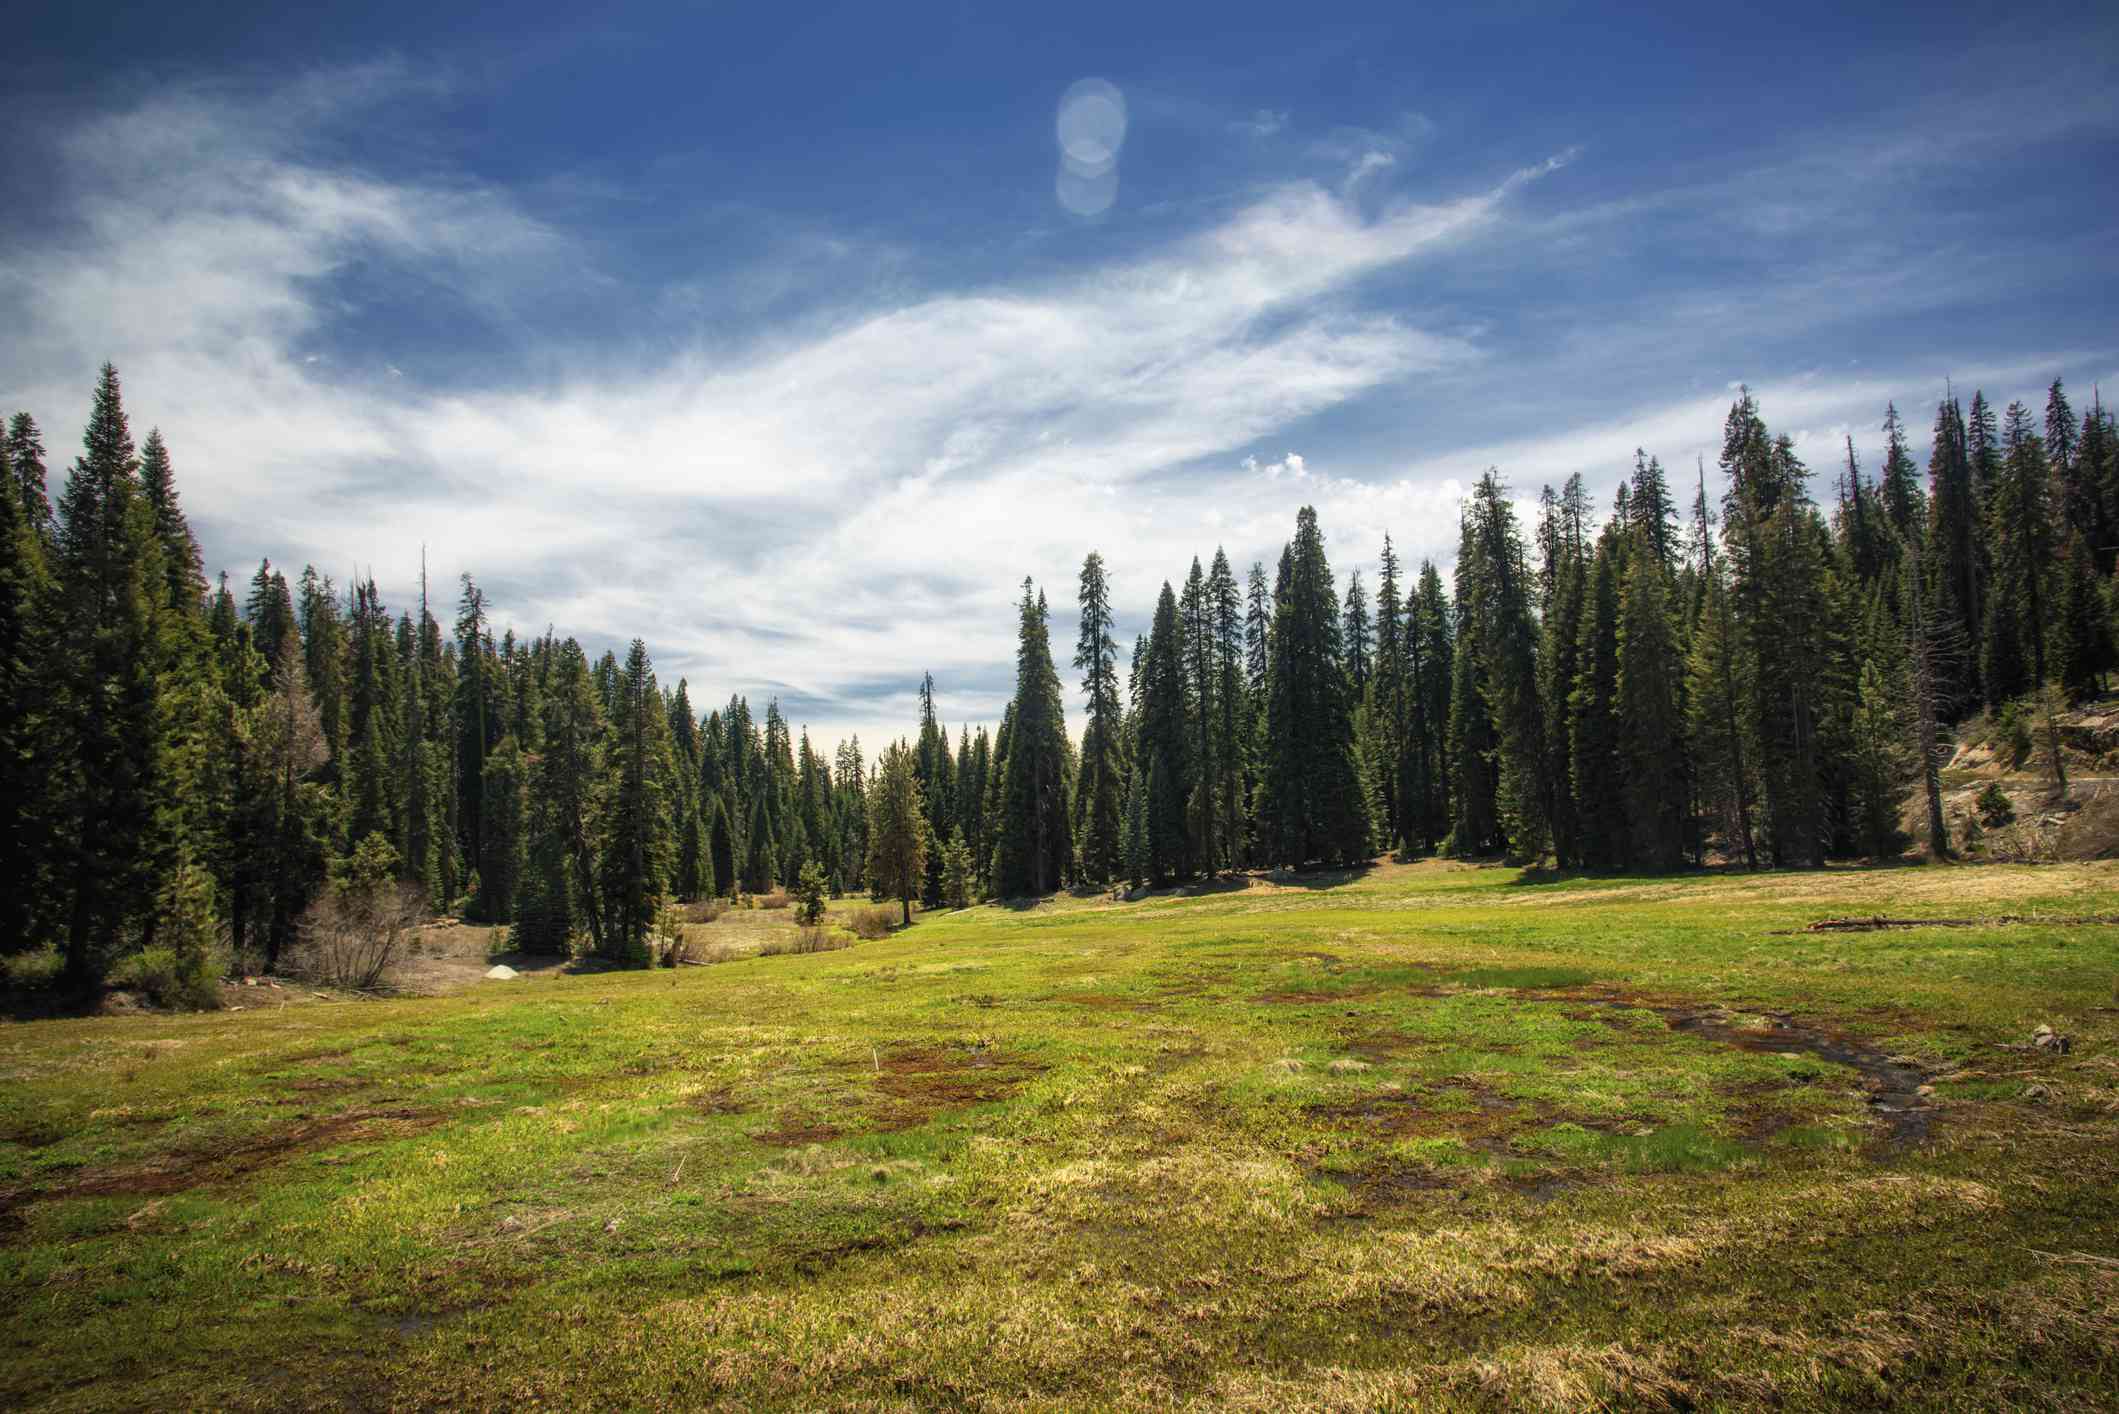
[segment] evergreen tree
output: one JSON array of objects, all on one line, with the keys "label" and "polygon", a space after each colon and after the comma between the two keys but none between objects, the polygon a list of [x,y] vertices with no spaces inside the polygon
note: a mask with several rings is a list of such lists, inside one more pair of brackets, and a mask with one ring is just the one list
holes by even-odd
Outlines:
[{"label": "evergreen tree", "polygon": [[1973,465],[1967,448],[1965,420],[1954,399],[1938,403],[1929,462],[1931,521],[1927,537],[1929,562],[1922,573],[1935,598],[1929,637],[1934,648],[1938,709],[1951,717],[1979,700],[1980,664],[1969,648],[1980,642],[1985,618],[1986,567],[1982,501],[1975,487]]},{"label": "evergreen tree", "polygon": [[739,885],[732,828],[726,801],[717,795],[711,801],[711,822],[708,845],[714,894],[725,897],[733,893]]},{"label": "evergreen tree", "polygon": [[1252,734],[1251,711],[1247,693],[1242,599],[1226,554],[1217,546],[1206,588],[1212,644],[1212,672],[1216,681],[1208,758],[1203,771],[1212,784],[1218,817],[1215,835],[1220,853],[1212,862],[1236,867],[1245,856],[1247,828],[1245,777]]},{"label": "evergreen tree", "polygon": [[46,454],[40,430],[29,412],[16,412],[9,421],[4,439],[6,460],[20,504],[22,526],[33,536],[41,551],[48,552],[55,542],[57,529],[47,488]]},{"label": "evergreen tree", "polygon": [[1754,757],[1751,750],[1748,712],[1753,693],[1750,664],[1733,621],[1733,612],[1723,579],[1710,562],[1705,577],[1705,598],[1687,668],[1688,731],[1701,800],[1718,823],[1725,849],[1741,853],[1747,864],[1756,867],[1757,859],[1752,825]]},{"label": "evergreen tree", "polygon": [[[1512,855],[1530,862],[1542,856],[1549,841],[1554,781],[1550,778],[1544,743],[1544,715],[1538,696],[1535,625],[1532,616],[1532,587],[1521,534],[1498,474],[1490,468],[1476,485],[1466,507],[1465,544],[1471,557],[1458,565],[1460,615],[1480,661],[1482,698],[1492,717],[1497,816]],[[1625,512],[1615,510],[1614,519],[1623,524]]]},{"label": "evergreen tree", "polygon": [[1341,641],[1342,626],[1331,574],[1314,508],[1305,506],[1298,512],[1295,536],[1283,558],[1284,586],[1277,596],[1270,632],[1258,836],[1269,860],[1296,867],[1314,859],[1347,864],[1366,857],[1371,831],[1355,758],[1353,696]]},{"label": "evergreen tree", "polygon": [[611,760],[616,772],[605,828],[602,856],[603,900],[608,915],[602,945],[607,956],[638,963],[648,958],[647,935],[667,884],[670,858],[664,773],[657,759],[658,726],[667,731],[644,642],[632,641],[620,680]]},{"label": "evergreen tree", "polygon": [[516,919],[518,896],[528,869],[528,836],[526,798],[526,761],[513,734],[505,735],[486,762],[481,816],[486,834],[485,860],[479,871],[481,916],[492,923],[508,923]]},{"label": "evergreen tree", "polygon": [[943,882],[944,903],[950,908],[961,909],[968,907],[971,901],[973,871],[970,850],[960,826],[954,830],[948,844],[944,847]]},{"label": "evergreen tree", "polygon": [[1675,629],[1667,569],[1645,534],[1629,562],[1620,596],[1617,653],[1617,710],[1632,832],[1631,862],[1634,867],[1667,872],[1682,866],[1687,837],[1686,803],[1689,795],[1682,702],[1684,668]]},{"label": "evergreen tree", "polygon": [[1079,782],[1075,793],[1081,878],[1087,883],[1103,884],[1117,875],[1123,843],[1121,710],[1116,672],[1116,645],[1112,635],[1114,621],[1102,556],[1092,551],[1083,563],[1078,584],[1080,625],[1073,665],[1083,673],[1081,689],[1087,703]]},{"label": "evergreen tree", "polygon": [[1134,736],[1135,771],[1145,773],[1150,790],[1145,805],[1151,880],[1188,875],[1192,870],[1192,840],[1184,806],[1191,787],[1194,739],[1190,730],[1185,668],[1187,656],[1183,620],[1173,588],[1165,581],[1158,598],[1141,672],[1140,705]]},{"label": "evergreen tree", "polygon": [[79,990],[99,982],[109,961],[140,935],[163,883],[159,811],[164,744],[158,727],[158,637],[155,611],[166,586],[150,508],[142,494],[116,370],[106,363],[101,371],[83,447],[60,502],[55,574],[58,615],[51,710],[62,773],[56,784],[57,874],[69,894],[64,925],[66,981]]},{"label": "evergreen tree", "polygon": [[180,509],[170,456],[158,428],[152,429],[140,452],[140,477],[142,489],[153,516],[154,533],[160,547],[164,581],[164,604],[171,610],[189,616],[203,615],[206,587],[199,546]]},{"label": "evergreen tree", "polygon": [[2059,568],[2054,640],[2054,677],[2073,700],[2085,699],[2100,691],[2106,675],[2115,665],[2112,615],[2095,572],[2094,558],[2079,528],[2070,532]]},{"label": "evergreen tree", "polygon": [[[1544,739],[1549,758],[1546,770],[1556,782],[1573,782],[1574,690],[1580,667],[1584,597],[1589,591],[1589,563],[1582,540],[1582,512],[1587,509],[1578,476],[1569,485],[1574,510],[1548,490],[1540,502],[1543,512],[1537,538],[1541,552],[1540,578],[1545,587],[1538,663],[1540,700],[1545,714]],[[1581,817],[1575,789],[1555,789],[1551,823],[1552,846],[1561,868],[1577,867],[1582,861]]]},{"label": "evergreen tree", "polygon": [[545,748],[536,765],[532,815],[537,837],[532,853],[540,862],[553,919],[546,937],[556,936],[562,948],[578,927],[587,929],[593,951],[600,955],[613,951],[606,938],[605,915],[596,860],[598,842],[604,836],[606,729],[602,698],[580,645],[571,637],[558,646],[553,667],[552,691],[546,699]]},{"label": "evergreen tree", "polygon": [[766,801],[762,794],[753,800],[751,817],[746,832],[746,853],[742,881],[743,890],[754,895],[769,893],[775,888],[777,853]]},{"label": "evergreen tree", "polygon": [[1343,641],[1348,673],[1354,692],[1354,699],[1357,703],[1366,696],[1372,668],[1374,646],[1371,631],[1371,622],[1359,571],[1350,572],[1344,607]]},{"label": "evergreen tree", "polygon": [[896,897],[901,901],[903,925],[910,926],[910,902],[924,880],[930,840],[927,806],[921,795],[912,752],[902,741],[887,748],[880,759],[866,795],[869,813],[867,874],[879,897]]},{"label": "evergreen tree", "polygon": [[1003,898],[1047,894],[1063,885],[1072,854],[1066,807],[1066,751],[1060,687],[1050,654],[1046,607],[1042,595],[1033,598],[1031,581],[1025,577],[1021,602],[1016,692],[1012,702],[1010,739],[1002,769],[1004,779],[996,841],[994,891]]},{"label": "evergreen tree", "polygon": [[2050,471],[2040,437],[2032,431],[2027,411],[2020,402],[2007,409],[2004,436],[2006,451],[1990,511],[1996,568],[1987,628],[1986,688],[1989,706],[1995,708],[2047,680],[2051,639],[2051,595],[2047,583],[2058,549],[2052,507]]},{"label": "evergreen tree", "polygon": [[1614,522],[1601,534],[1577,620],[1576,673],[1569,698],[1571,782],[1581,834],[1580,859],[1586,868],[1610,871],[1629,864],[1634,838],[1628,810],[1633,800],[1619,694],[1619,588],[1626,571],[1622,539]]},{"label": "evergreen tree", "polygon": [[1437,849],[1452,830],[1451,746],[1456,696],[1453,674],[1456,663],[1455,613],[1432,561],[1423,561],[1415,593],[1409,599],[1407,618],[1409,704],[1405,745],[1401,758],[1401,797],[1406,803],[1409,843]]},{"label": "evergreen tree", "polygon": [[1918,480],[1915,465],[1907,449],[1902,422],[1893,402],[1888,405],[1883,427],[1886,440],[1886,454],[1880,481],[1880,491],[1883,508],[1898,544],[1912,550],[1920,545],[1927,518],[1927,508]]},{"label": "evergreen tree", "polygon": [[[44,550],[27,496],[13,495],[10,439],[0,436],[0,856],[12,861],[13,885],[0,891],[0,955],[32,947],[42,934],[38,915],[52,888],[44,777],[51,762],[39,748],[48,706],[38,700],[47,669],[44,613],[49,603]],[[34,489],[42,496],[41,470]]]}]

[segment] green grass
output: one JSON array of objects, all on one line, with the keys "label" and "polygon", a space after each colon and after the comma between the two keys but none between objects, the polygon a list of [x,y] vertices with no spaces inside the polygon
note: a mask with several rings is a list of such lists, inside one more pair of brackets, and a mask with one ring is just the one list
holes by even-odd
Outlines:
[{"label": "green grass", "polygon": [[[0,1027],[0,1402],[10,1407],[568,1406],[1254,1408],[1713,1406],[2095,1407],[2119,1401],[2119,929],[2037,921],[2119,911],[2119,866],[1940,868],[1607,881],[1428,863],[1237,888],[928,914],[909,932],[837,952],[481,987],[461,996]],[[1804,934],[1815,918],[1874,914],[2027,919],[1980,928]],[[1927,1142],[1895,1143],[1868,1090],[1885,1056],[1904,1062],[1890,1105],[1926,1105]],[[2068,1057],[2018,1049],[2041,1022],[2074,1037]]]}]

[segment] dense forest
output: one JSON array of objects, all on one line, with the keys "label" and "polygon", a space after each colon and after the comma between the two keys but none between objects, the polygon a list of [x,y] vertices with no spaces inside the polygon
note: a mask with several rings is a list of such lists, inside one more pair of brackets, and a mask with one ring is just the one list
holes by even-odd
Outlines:
[{"label": "dense forest", "polygon": [[1584,870],[1672,871],[1714,856],[1795,867],[1902,850],[1901,808],[1924,793],[1929,849],[1951,852],[1935,779],[1951,724],[1985,711],[2035,725],[2101,686],[2114,665],[2113,571],[2119,548],[2119,433],[2098,402],[2078,418],[2056,380],[2039,423],[2023,405],[1940,403],[1924,479],[1889,408],[1880,472],[1865,472],[1850,438],[1829,509],[1788,437],[1772,435],[1748,391],[1728,411],[1715,504],[1700,466],[1687,514],[1657,459],[1639,454],[1602,514],[1579,475],[1543,493],[1526,528],[1498,471],[1484,474],[1464,503],[1454,573],[1401,563],[1386,537],[1371,594],[1357,570],[1339,588],[1314,511],[1304,508],[1275,568],[1238,572],[1221,551],[1162,588],[1123,680],[1106,563],[1089,553],[1077,581],[1080,741],[1068,736],[1046,595],[1023,581],[1015,696],[995,729],[947,731],[925,680],[916,732],[869,761],[857,739],[822,753],[769,702],[760,720],[740,694],[701,715],[686,683],[662,686],[643,642],[593,661],[575,639],[497,631],[483,593],[464,574],[446,627],[427,595],[393,615],[375,586],[260,565],[243,594],[208,582],[160,433],[134,444],[115,370],[104,367],[80,452],[53,506],[41,431],[26,412],[6,426],[0,516],[0,826],[15,885],[0,895],[0,945],[85,988],[150,949],[193,977],[282,963],[320,899],[388,879],[433,910],[511,926],[517,947],[640,962],[662,903],[768,890],[808,875],[833,889],[942,903],[1367,858],[1382,850],[1506,856]]}]

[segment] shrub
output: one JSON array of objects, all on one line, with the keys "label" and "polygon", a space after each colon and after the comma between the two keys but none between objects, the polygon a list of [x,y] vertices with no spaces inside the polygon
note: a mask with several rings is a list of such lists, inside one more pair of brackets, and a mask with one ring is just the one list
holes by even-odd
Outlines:
[{"label": "shrub", "polygon": [[818,926],[799,927],[789,934],[767,939],[758,949],[758,956],[816,953],[842,949],[852,946],[853,939],[841,931]]},{"label": "shrub", "polygon": [[2035,708],[2029,699],[2008,702],[2002,707],[1998,724],[1997,753],[2003,756],[2010,769],[2020,769],[2030,757],[2034,748],[2032,729],[2035,719]]},{"label": "shrub", "polygon": [[796,889],[798,921],[805,926],[814,927],[821,921],[825,910],[826,881],[821,870],[812,860],[803,866]]},{"label": "shrub", "polygon": [[681,911],[685,921],[695,924],[710,924],[718,920],[729,908],[728,900],[720,898],[710,898],[696,901],[683,905]]},{"label": "shrub", "polygon": [[369,990],[385,983],[426,911],[424,897],[416,886],[386,881],[356,882],[349,880],[336,884],[306,910],[299,926],[299,935],[290,959],[290,970],[313,981],[354,990]]},{"label": "shrub", "polygon": [[864,940],[876,940],[887,936],[896,924],[900,910],[891,906],[870,906],[856,909],[848,917],[847,924],[856,936]]},{"label": "shrub", "polygon": [[2015,819],[2013,804],[2006,791],[1997,783],[1990,782],[1977,797],[1975,804],[1982,825],[1989,830],[2000,829],[2012,823]]},{"label": "shrub", "polygon": [[756,909],[769,910],[784,909],[790,907],[793,901],[792,897],[786,889],[777,889],[771,892],[754,896],[753,905]]},{"label": "shrub", "polygon": [[111,983],[143,991],[157,1006],[206,1008],[219,1005],[218,980],[220,971],[211,952],[201,949],[183,949],[157,943],[121,960],[108,976]]},{"label": "shrub", "polygon": [[47,946],[37,950],[0,957],[0,990],[16,995],[26,995],[48,991],[57,986],[64,970],[64,957],[55,947]]}]

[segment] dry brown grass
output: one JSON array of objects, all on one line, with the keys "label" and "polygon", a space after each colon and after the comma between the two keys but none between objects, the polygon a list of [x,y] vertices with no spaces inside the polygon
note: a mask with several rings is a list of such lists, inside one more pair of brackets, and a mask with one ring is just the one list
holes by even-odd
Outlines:
[{"label": "dry brown grass", "polygon": [[789,933],[766,939],[758,948],[757,955],[764,956],[816,953],[843,949],[853,945],[854,939],[840,930],[818,926],[798,927]]},{"label": "dry brown grass", "polygon": [[888,905],[870,905],[854,909],[846,916],[845,923],[861,940],[872,941],[886,937],[899,922],[899,911]]}]

